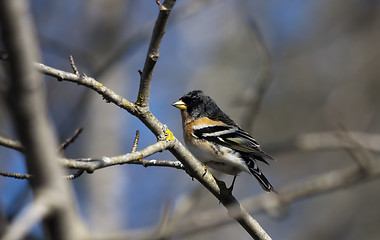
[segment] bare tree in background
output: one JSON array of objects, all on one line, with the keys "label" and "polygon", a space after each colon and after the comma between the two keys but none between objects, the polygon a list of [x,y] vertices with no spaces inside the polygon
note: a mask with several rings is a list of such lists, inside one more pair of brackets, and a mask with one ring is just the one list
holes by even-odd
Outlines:
[{"label": "bare tree in background", "polygon": [[[58,161],[54,161],[54,147],[47,145],[54,142],[48,128],[49,124],[43,120],[46,114],[38,112],[42,105],[42,94],[36,91],[42,88],[33,65],[36,58],[36,44],[32,41],[28,42],[34,35],[32,31],[26,31],[30,19],[23,15],[27,8],[25,2],[4,1],[2,5],[2,23],[5,45],[8,50],[11,69],[12,83],[8,94],[11,96],[10,105],[14,112],[19,134],[25,143],[25,153],[29,163],[28,168],[32,175],[32,185],[35,191],[36,198],[26,215],[22,216],[7,229],[4,234],[4,239],[21,239],[32,226],[41,220],[50,219],[45,227],[50,234],[50,238],[65,239],[80,239],[89,237],[80,235],[81,225],[76,223],[75,218],[73,199],[64,201],[64,197],[70,197],[70,192],[64,190],[67,186],[62,178],[62,174],[58,171]],[[230,209],[229,215],[237,220],[251,236],[258,239],[271,239],[257,222],[246,211],[228,191],[225,186],[217,182],[209,172],[205,172],[200,163],[187,151],[166,126],[159,122],[149,110],[150,89],[154,68],[159,56],[159,50],[162,38],[165,31],[167,20],[175,2],[170,0],[163,3],[157,2],[160,12],[155,25],[144,67],[141,73],[140,86],[136,102],[133,103],[123,98],[93,79],[80,75],[71,57],[71,64],[75,74],[65,73],[39,64],[41,70],[46,74],[77,83],[91,88],[101,94],[103,98],[123,108],[138,118],[156,135],[158,142],[138,152],[134,149],[131,153],[113,158],[107,157],[100,159],[67,159],[63,160],[68,167],[86,170],[92,172],[99,168],[124,163],[128,161],[141,159],[154,153],[167,149],[178,159],[182,162],[188,174],[197,179],[217,197],[223,205]],[[44,154],[44,150],[51,150]],[[63,194],[60,199],[59,194]]]},{"label": "bare tree in background", "polygon": [[[304,42],[282,39],[282,44],[274,45],[276,34],[266,27],[266,4],[244,0],[228,4],[233,7],[223,8],[224,1],[187,1],[171,10],[175,1],[156,2],[160,11],[152,34],[152,21],[143,26],[133,23],[132,16],[137,5],[131,1],[110,1],[87,4],[85,18],[97,22],[88,29],[86,37],[95,40],[87,48],[99,51],[76,49],[77,57],[71,58],[72,71],[40,63],[30,17],[25,14],[27,7],[8,1],[1,1],[1,21],[2,35],[7,52],[1,51],[2,65],[9,68],[6,84],[0,90],[9,93],[8,103],[21,142],[0,136],[0,145],[25,153],[29,174],[1,172],[3,176],[30,179],[34,195],[26,210],[7,224],[0,208],[0,233],[7,239],[20,239],[42,220],[48,236],[65,239],[168,239],[174,237],[185,239],[239,239],[251,236],[257,239],[270,239],[267,233],[275,239],[340,239],[376,239],[379,233],[376,224],[380,219],[375,210],[380,196],[375,192],[380,174],[380,167],[377,159],[380,143],[378,119],[378,52],[377,43],[380,38],[379,4],[369,1],[352,1],[348,4],[342,0],[316,4],[309,16],[315,19],[304,34]],[[255,184],[245,176],[240,176],[234,193],[241,199],[240,203],[225,191],[224,183],[215,179],[193,158],[174,136],[173,123],[163,115],[158,119],[157,103],[168,95],[175,100],[184,92],[170,92],[179,79],[186,81],[187,88],[202,88],[212,96],[233,116],[242,116],[240,123],[262,140],[263,149],[274,155],[278,161],[270,168],[263,169],[274,182],[280,194],[261,194],[249,196]],[[126,175],[120,164],[150,166],[145,172],[162,167],[177,169],[176,181],[170,180],[163,186],[169,193],[176,187],[172,182],[180,183],[178,176],[190,176],[202,183],[179,199],[165,203],[158,223],[137,231],[124,230],[123,216],[127,214],[121,207],[131,200],[120,194],[121,185],[138,185],[137,180]],[[184,58],[188,63],[199,57],[198,51],[188,52],[177,61],[171,60],[169,65],[159,65],[153,75],[158,56],[162,61],[174,54],[167,48],[158,55],[163,35],[167,27],[184,24],[177,30],[184,44],[193,44],[190,35],[198,35],[188,30],[203,27],[193,19],[205,20],[202,10],[217,12],[224,21],[216,21],[215,34],[220,42],[215,48],[213,64],[198,69],[191,75],[184,71],[175,76],[173,68],[178,68]],[[48,99],[62,102],[52,110],[55,114],[66,107],[65,98],[72,97],[78,101],[64,120],[54,119],[61,135],[71,136],[59,148],[46,116],[42,76],[39,72],[47,76],[48,91],[58,86],[54,96]],[[122,97],[125,75],[113,69],[134,68],[132,63],[118,65],[123,57],[133,55],[137,47],[150,37],[151,41],[143,69],[128,82],[129,94],[138,98],[135,102]],[[75,205],[70,183],[63,178],[82,180],[81,190],[76,195],[88,195],[91,204]],[[42,40],[67,59],[72,50],[67,41],[63,44],[41,36]],[[139,25],[120,42],[123,3],[128,12],[128,29]],[[120,109],[125,110],[143,123],[136,134],[131,121],[123,122]],[[162,151],[169,152],[176,157],[177,161],[146,159]],[[77,207],[89,213],[86,228],[76,211]],[[119,134],[120,130],[130,132],[128,143],[116,145],[125,141]],[[75,170],[72,175],[64,173],[59,165]],[[73,130],[84,124],[86,129],[81,135]],[[78,155],[69,153],[72,148],[80,148]],[[153,133],[158,142],[150,141],[153,135],[145,135],[149,131]],[[65,152],[65,157],[58,157],[56,152]],[[227,207],[228,211],[217,205],[218,201]],[[267,215],[284,221],[268,220]],[[149,207],[142,205],[141,214]],[[104,100],[118,107],[103,104]],[[86,141],[85,148],[77,141]],[[143,190],[133,195],[145,195]],[[288,25],[301,24],[295,20]],[[255,219],[265,226],[263,230]],[[190,177],[183,181],[188,185]],[[70,31],[79,31],[77,26]],[[159,179],[152,179],[150,185]],[[223,34],[216,30],[224,29]]]}]

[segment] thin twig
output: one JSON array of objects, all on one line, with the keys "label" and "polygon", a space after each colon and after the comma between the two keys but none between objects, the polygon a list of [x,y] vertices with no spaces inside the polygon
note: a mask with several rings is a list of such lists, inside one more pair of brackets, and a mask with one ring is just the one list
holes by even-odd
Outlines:
[{"label": "thin twig", "polygon": [[[6,138],[0,136],[0,145],[1,145],[8,148],[16,150],[20,152],[24,152],[25,150],[23,145],[18,141],[13,140]],[[75,140],[82,131],[84,129],[82,128],[76,130],[73,136],[69,138],[63,143],[61,145],[58,149],[58,151],[61,151],[65,149],[69,144],[75,141]]]},{"label": "thin twig", "polygon": [[139,130],[136,130],[136,134],[133,144],[132,148],[131,153],[136,152],[138,143],[139,141],[140,134]]},{"label": "thin twig", "polygon": [[60,152],[64,150],[72,143],[76,140],[79,135],[83,130],[83,128],[80,128],[75,131],[73,136],[67,139],[66,140],[66,141],[61,144],[58,150]]},{"label": "thin twig", "polygon": [[[1,145],[17,150],[21,152],[24,152],[24,148],[20,142],[0,137],[0,145]],[[6,177],[8,177],[18,179],[24,179],[29,180],[33,178],[34,177],[30,174],[12,173],[11,173],[3,171],[0,171],[0,175]],[[73,136],[68,139],[63,143],[61,145],[58,150],[61,151],[64,149],[77,138],[80,133],[82,132],[83,128],[81,128],[76,130]],[[85,171],[83,170],[79,170],[75,173],[70,175],[64,176],[64,178],[69,180],[74,179],[80,176]]]},{"label": "thin twig", "polygon": [[137,160],[132,160],[128,162],[125,163],[128,164],[134,164],[141,165],[145,167],[153,166],[160,167],[169,167],[178,169],[183,170],[185,170],[185,168],[183,164],[179,161],[163,160],[153,160],[139,159]]},{"label": "thin twig", "polygon": [[6,177],[8,177],[18,179],[26,179],[28,180],[32,178],[32,175],[28,174],[14,173],[9,173],[4,171],[0,171],[0,175]]},{"label": "thin twig", "polygon": [[[33,178],[34,177],[30,174],[13,173],[9,173],[4,171],[0,171],[0,175],[6,177],[8,177],[18,179],[29,180]],[[75,179],[82,175],[84,171],[85,170],[78,170],[73,174],[67,175],[62,178],[69,180]]]},{"label": "thin twig", "polygon": [[78,76],[72,73],[63,71],[40,63],[34,63],[35,67],[42,73],[56,78],[60,81],[64,80],[66,81],[73,82],[78,84],[89,88],[95,91],[101,95],[108,102],[112,102],[118,106],[126,110],[133,115],[136,115],[138,110],[135,105],[135,104],[122,97],[111,90],[107,88],[101,83],[90,77],[84,76]]},{"label": "thin twig", "polygon": [[[145,167],[151,166],[164,167],[168,167],[185,170],[184,165],[180,161],[160,160],[149,160],[143,159],[139,156],[134,159],[133,158],[129,158],[128,154],[120,156],[112,157],[104,157],[100,159],[94,158],[90,158],[82,159],[84,158],[74,159],[70,159],[70,161],[87,162],[90,164],[93,162],[103,161],[105,159],[112,159],[105,165],[103,167],[111,166],[115,164],[132,164],[141,165]],[[6,138],[0,137],[0,145],[17,150],[23,152],[25,148],[17,141],[11,140]],[[21,179],[30,179],[32,176],[28,174],[12,173],[2,171],[0,175]],[[136,153],[139,137],[139,130],[137,130],[132,149],[131,153]],[[153,146],[155,152],[151,153],[160,152],[166,149],[170,144],[170,143],[162,145],[160,143],[155,144],[163,147],[156,148]],[[73,136],[65,142],[73,142],[82,130],[82,128],[76,131]],[[66,179],[73,179],[79,177],[74,173],[75,178],[71,175],[65,176]],[[127,158],[124,159],[125,162],[118,162],[113,164],[112,161],[119,161],[123,156]],[[143,153],[143,157],[150,156]],[[72,164],[66,167],[73,168]],[[145,153],[146,149],[143,149]],[[64,145],[65,143],[61,144]],[[65,161],[65,159],[62,160]],[[86,167],[83,168],[86,169]]]},{"label": "thin twig", "polygon": [[5,138],[0,136],[0,145],[1,145],[8,148],[16,150],[20,152],[24,152],[25,150],[23,145],[18,141],[13,140]]},{"label": "thin twig", "polygon": [[256,50],[260,60],[260,66],[255,86],[248,90],[250,95],[249,99],[245,101],[247,104],[247,109],[244,116],[242,118],[242,127],[248,131],[251,132],[256,118],[260,109],[261,104],[266,92],[270,85],[272,81],[272,70],[271,59],[270,54],[268,48],[262,38],[259,30],[257,26],[256,22],[250,14],[246,11],[244,11],[247,24],[249,26],[251,35],[252,42]]},{"label": "thin twig", "polygon": [[69,56],[70,62],[70,64],[73,70],[75,75],[80,76],[80,74],[76,66],[75,65],[74,60],[72,55]]},{"label": "thin twig", "polygon": [[155,65],[158,60],[159,56],[159,51],[162,39],[165,32],[168,19],[170,12],[174,5],[176,1],[174,0],[167,0],[162,4],[158,0],[156,1],[159,6],[160,12],[155,24],[148,51],[143,69],[140,80],[140,85],[137,99],[136,104],[143,107],[147,107],[149,104],[150,92],[151,82]]},{"label": "thin twig", "polygon": [[68,175],[63,177],[68,180],[72,180],[77,178],[83,174],[84,172],[84,170],[78,170],[73,174]]},{"label": "thin twig", "polygon": [[[154,165],[160,164],[152,160],[147,160],[146,162],[138,163],[142,159],[153,154],[167,149],[173,146],[173,141],[159,141],[139,151],[118,156],[111,157],[93,158],[66,159],[61,159],[61,163],[65,166],[69,168],[76,169],[82,169],[87,171],[91,173],[98,169],[99,169],[111,166],[130,163],[130,162],[143,165],[143,163]],[[174,164],[169,165],[174,167]]]},{"label": "thin twig", "polygon": [[[129,37],[108,56],[103,57],[104,62],[98,67],[93,75],[94,78],[98,79],[102,79],[102,83],[108,80],[102,78],[109,69],[112,69],[114,65],[118,63],[121,58],[126,58],[127,55],[131,53],[135,50],[141,45],[150,37],[152,25],[155,23],[153,22],[149,22],[143,26],[139,26],[138,30]],[[212,3],[220,0],[195,0],[193,1],[185,2],[177,8],[175,12],[171,13],[171,21],[168,22],[168,27],[173,26],[195,14],[199,13],[199,11],[206,8]],[[83,96],[81,100],[87,99],[89,98]],[[143,71],[139,70],[140,76]]]}]

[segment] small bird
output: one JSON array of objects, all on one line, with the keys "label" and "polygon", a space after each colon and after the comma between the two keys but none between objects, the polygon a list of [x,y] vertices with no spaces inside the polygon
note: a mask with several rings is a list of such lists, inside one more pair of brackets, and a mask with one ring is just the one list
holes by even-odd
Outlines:
[{"label": "small bird", "polygon": [[210,97],[205,95],[199,90],[194,90],[184,95],[176,102],[171,105],[181,110],[184,140],[188,148],[203,164],[216,170],[234,176],[230,191],[232,191],[236,177],[241,171],[246,172],[254,176],[258,181],[263,189],[268,192],[276,192],[274,188],[263,174],[258,167],[256,160],[269,164],[265,159],[269,159],[273,160],[273,158],[262,150],[256,140],[245,131],[238,126],[228,115],[224,113]]}]

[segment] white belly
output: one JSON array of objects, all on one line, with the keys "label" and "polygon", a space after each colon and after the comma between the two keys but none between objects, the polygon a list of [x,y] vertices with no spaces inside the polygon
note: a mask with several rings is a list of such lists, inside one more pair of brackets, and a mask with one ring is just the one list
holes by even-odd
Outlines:
[{"label": "white belly", "polygon": [[240,158],[240,154],[237,152],[235,152],[228,148],[220,145],[207,146],[200,144],[202,140],[198,140],[193,143],[186,142],[186,144],[191,153],[200,161],[204,163],[205,165],[210,167],[216,170],[227,174],[234,175],[238,174],[239,172],[244,171],[250,173],[249,169],[243,159]]}]

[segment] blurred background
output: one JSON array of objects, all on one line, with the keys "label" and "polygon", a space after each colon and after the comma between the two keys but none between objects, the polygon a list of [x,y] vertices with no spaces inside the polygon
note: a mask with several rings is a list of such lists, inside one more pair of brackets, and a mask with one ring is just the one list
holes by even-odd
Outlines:
[{"label": "blurred background", "polygon": [[[151,111],[182,140],[180,112],[170,105],[189,90],[201,89],[215,100],[221,108],[261,143],[262,149],[277,158],[268,166],[261,165],[261,169],[274,186],[279,189],[329,171],[342,169],[356,163],[343,148],[308,151],[298,149],[291,143],[302,134],[338,131],[342,125],[350,131],[373,134],[380,133],[380,2],[375,0],[294,0],[288,1],[228,0],[177,0],[160,51],[160,57],[154,73],[151,91]],[[154,0],[90,0],[36,0],[29,3],[35,19],[43,64],[71,72],[69,55],[73,55],[78,71],[92,77],[131,101],[136,100],[139,83],[138,70],[142,70],[158,9]],[[91,230],[102,234],[124,232],[126,235],[157,227],[164,215],[177,212],[185,202],[193,201],[187,215],[221,207],[217,200],[184,172],[176,169],[123,165],[100,170],[71,181],[78,205],[78,211]],[[253,215],[273,239],[293,240],[298,239],[379,239],[380,209],[379,180],[371,179],[351,186],[297,200],[278,213],[272,214],[263,211]],[[83,134],[64,152],[68,158],[111,156],[129,153],[137,129],[141,134],[138,150],[156,142],[155,136],[133,116],[111,104],[107,104],[98,94],[81,86],[45,76],[49,111],[60,142],[71,136],[77,128],[84,127]],[[22,211],[33,196],[26,181],[0,177],[0,221],[9,221]],[[175,239],[250,239],[249,235],[234,221],[215,228],[175,236]],[[264,193],[256,180],[247,174],[240,174],[235,185],[234,193],[238,200],[248,199]],[[22,154],[0,146],[0,170],[22,173],[26,171]],[[0,103],[0,136],[17,139],[3,97]],[[152,156],[147,159],[176,160],[167,151]],[[6,88],[6,76],[1,62],[0,75],[0,89]],[[29,239],[42,239],[41,229],[37,228],[30,234]],[[229,185],[232,180],[231,176],[220,176]],[[378,159],[378,152],[371,152],[374,159]],[[260,108],[255,108],[258,96]]]}]

